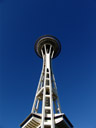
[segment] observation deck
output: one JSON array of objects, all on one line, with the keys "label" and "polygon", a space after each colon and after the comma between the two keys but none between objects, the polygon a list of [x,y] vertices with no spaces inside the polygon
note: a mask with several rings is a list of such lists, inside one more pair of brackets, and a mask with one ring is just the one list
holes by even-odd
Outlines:
[{"label": "observation deck", "polygon": [[38,38],[35,44],[35,51],[38,56],[42,58],[42,55],[41,50],[43,49],[44,45],[48,46],[52,46],[52,49],[54,52],[53,58],[57,57],[59,54],[61,50],[61,46],[60,42],[56,37],[49,35],[43,35],[45,36],[40,36],[42,37]]}]

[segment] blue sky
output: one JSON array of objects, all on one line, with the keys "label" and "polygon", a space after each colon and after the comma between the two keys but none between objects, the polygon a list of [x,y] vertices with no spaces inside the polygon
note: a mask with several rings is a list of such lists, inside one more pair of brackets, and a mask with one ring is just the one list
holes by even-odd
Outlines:
[{"label": "blue sky", "polygon": [[55,75],[61,107],[62,112],[64,112],[72,123],[75,128],[96,128],[96,0],[72,0],[74,1],[68,0],[32,0],[28,1],[24,0],[0,0],[0,128],[19,128],[19,124],[30,114],[33,102],[41,71],[42,65],[42,60],[35,54],[34,47],[35,42],[38,37],[46,34],[50,34],[57,37],[60,40],[62,47],[60,55],[55,59],[53,61],[53,70]]}]

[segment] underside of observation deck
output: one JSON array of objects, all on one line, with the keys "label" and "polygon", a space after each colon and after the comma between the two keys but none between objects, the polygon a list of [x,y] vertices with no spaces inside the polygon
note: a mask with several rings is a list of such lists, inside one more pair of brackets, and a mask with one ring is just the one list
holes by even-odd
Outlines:
[{"label": "underside of observation deck", "polygon": [[54,58],[58,56],[61,50],[61,46],[60,42],[56,37],[49,35],[43,35],[45,36],[40,36],[42,37],[38,38],[35,44],[35,51],[38,56],[42,58],[42,54],[41,51],[45,44],[46,45],[48,46],[48,45],[52,46],[52,48],[54,52],[53,58]]}]

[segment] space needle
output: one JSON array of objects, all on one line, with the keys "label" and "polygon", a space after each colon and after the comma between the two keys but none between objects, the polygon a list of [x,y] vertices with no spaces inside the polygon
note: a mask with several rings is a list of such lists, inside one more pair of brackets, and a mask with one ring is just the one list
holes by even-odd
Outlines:
[{"label": "space needle", "polygon": [[[61,50],[61,46],[60,42],[56,37],[49,35],[44,35],[37,39],[36,43],[35,44],[35,51],[38,56],[43,59],[43,64],[40,78],[37,89],[33,104],[31,113],[30,114],[20,125],[21,128],[73,128],[73,126],[71,122],[69,120],[64,113],[61,112],[60,104],[58,95],[57,90],[55,79],[52,69],[52,59],[57,57],[59,54]],[[63,94],[62,95],[63,97]]]}]

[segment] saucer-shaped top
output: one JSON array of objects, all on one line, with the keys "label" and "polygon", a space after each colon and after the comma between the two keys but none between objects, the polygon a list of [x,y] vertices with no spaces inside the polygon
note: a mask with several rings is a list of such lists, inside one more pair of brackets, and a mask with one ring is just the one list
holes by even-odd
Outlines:
[{"label": "saucer-shaped top", "polygon": [[61,46],[60,42],[56,37],[49,35],[43,35],[45,36],[40,36],[42,37],[38,38],[35,44],[35,51],[38,56],[42,58],[41,48],[42,49],[45,43],[45,45],[52,45],[52,47],[54,51],[54,53],[53,58],[57,57],[59,54],[61,50]]}]

